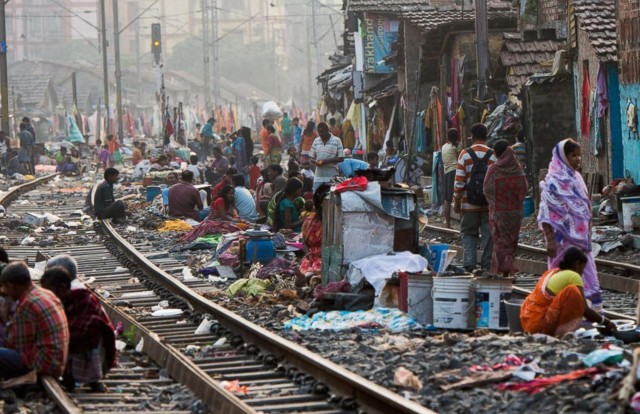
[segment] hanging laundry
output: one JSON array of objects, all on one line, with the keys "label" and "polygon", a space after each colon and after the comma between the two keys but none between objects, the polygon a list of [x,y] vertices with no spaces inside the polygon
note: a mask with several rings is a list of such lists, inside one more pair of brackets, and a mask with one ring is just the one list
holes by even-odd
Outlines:
[{"label": "hanging laundry", "polygon": [[589,120],[590,116],[590,94],[591,92],[590,87],[588,67],[584,67],[583,72],[583,80],[580,95],[580,102],[581,106],[580,115],[580,130],[582,137],[588,139],[590,135],[590,124]]},{"label": "hanging laundry", "polygon": [[637,109],[636,105],[629,100],[628,102],[627,109],[627,125],[630,132],[631,133],[636,133],[638,132],[637,113]]},{"label": "hanging laundry", "polygon": [[416,149],[418,152],[422,152],[426,151],[429,144],[427,141],[427,137],[425,132],[424,115],[425,111],[421,111],[423,112],[418,113],[415,120],[414,133]]},{"label": "hanging laundry", "polygon": [[609,106],[608,91],[607,75],[606,66],[602,63],[600,63],[598,71],[597,80],[597,116],[600,118],[604,118],[607,110]]}]

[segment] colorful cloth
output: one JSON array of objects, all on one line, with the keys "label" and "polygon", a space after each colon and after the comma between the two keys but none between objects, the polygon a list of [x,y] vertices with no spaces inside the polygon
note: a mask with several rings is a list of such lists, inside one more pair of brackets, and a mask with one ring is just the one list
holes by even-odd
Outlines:
[{"label": "colorful cloth", "polygon": [[213,234],[225,234],[243,230],[235,224],[227,221],[222,221],[207,219],[202,222],[191,230],[183,235],[180,239],[180,241],[193,241],[200,237]]},{"label": "colorful cloth", "polygon": [[521,308],[520,317],[522,326],[525,332],[532,333],[541,333],[549,335],[560,336],[579,328],[585,310],[583,298],[578,287],[574,285],[570,285],[561,290],[557,295],[551,295],[547,290],[548,281],[560,270],[557,268],[553,268],[544,273],[539,280],[535,288],[527,297]]},{"label": "colorful cloth", "polygon": [[302,260],[300,266],[300,271],[304,274],[309,273],[320,274],[322,268],[321,264],[322,262],[321,258],[323,235],[322,227],[323,229],[322,221],[316,218],[316,213],[312,213],[305,220],[302,227],[302,234],[303,240],[308,250],[307,255]]},{"label": "colorful cloth", "polygon": [[29,369],[35,369],[38,374],[59,377],[63,372],[68,354],[70,335],[66,316],[62,305],[58,298],[50,291],[32,285],[22,296],[18,301],[14,317],[8,324],[7,348],[20,352],[22,363]]},{"label": "colorful cloth", "polygon": [[287,260],[283,258],[276,258],[271,260],[268,264],[264,266],[257,272],[256,277],[259,279],[268,279],[275,275],[284,276],[293,276],[296,274],[296,270],[293,264]]},{"label": "colorful cloth", "polygon": [[557,249],[555,257],[547,259],[549,268],[556,268],[569,247],[577,247],[587,254],[588,260],[586,267],[582,275],[584,283],[585,296],[592,302],[593,307],[597,309],[602,306],[601,293],[594,260],[591,250],[591,241],[590,232],[592,213],[587,188],[581,175],[569,165],[564,152],[564,146],[568,140],[564,140],[555,146],[547,175],[544,181],[540,182],[541,199],[539,208],[538,221],[540,229],[543,229],[543,224],[547,224],[552,228]]},{"label": "colorful cloth", "polygon": [[485,177],[484,186],[484,193],[489,205],[489,223],[494,247],[492,253],[491,271],[496,274],[509,273],[515,273],[517,269],[514,262],[514,255],[518,245],[519,233],[523,216],[523,204],[527,191],[527,182],[521,165],[514,151],[508,147],[498,160],[498,161],[490,166]]},{"label": "colorful cloth", "polygon": [[164,222],[162,226],[157,230],[161,232],[176,231],[188,231],[192,229],[192,226],[183,220],[168,220]]}]

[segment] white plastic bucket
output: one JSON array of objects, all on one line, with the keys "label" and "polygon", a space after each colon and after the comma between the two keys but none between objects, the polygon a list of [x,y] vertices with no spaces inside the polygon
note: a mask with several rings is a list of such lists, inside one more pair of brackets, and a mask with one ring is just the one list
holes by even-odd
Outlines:
[{"label": "white plastic bucket", "polygon": [[432,296],[433,300],[433,325],[438,328],[455,329],[469,329],[475,327],[475,320],[472,312],[474,303],[473,292],[473,276],[460,276],[458,277],[435,277],[433,280]]},{"label": "white plastic bucket", "polygon": [[408,274],[407,291],[408,289],[407,298],[408,314],[415,318],[418,322],[424,326],[433,325],[433,301],[431,295],[433,284],[433,278],[434,277],[416,274]]},{"label": "white plastic bucket", "polygon": [[475,284],[475,315],[477,328],[486,328],[494,330],[508,330],[509,326],[506,306],[503,301],[510,299],[513,285],[513,279],[476,279]]},{"label": "white plastic bucket", "polygon": [[622,197],[621,200],[622,203],[623,229],[625,232],[629,232],[633,231],[633,220],[632,216],[635,214],[640,214],[640,197]]}]

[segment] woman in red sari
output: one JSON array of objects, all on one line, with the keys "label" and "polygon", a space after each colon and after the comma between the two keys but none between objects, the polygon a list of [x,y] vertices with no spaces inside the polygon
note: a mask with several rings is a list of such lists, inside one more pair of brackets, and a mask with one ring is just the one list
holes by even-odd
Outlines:
[{"label": "woman in red sari", "polygon": [[597,322],[611,330],[615,330],[615,325],[608,319],[589,307],[584,294],[584,284],[582,276],[588,261],[586,254],[576,247],[569,247],[559,264],[559,268],[550,269],[541,276],[535,288],[527,297],[521,308],[520,317],[524,331],[530,333],[541,333],[549,335],[558,336],[574,331],[580,327],[584,318],[592,322]]},{"label": "woman in red sari", "polygon": [[300,272],[305,275],[312,274],[321,274],[321,257],[323,234],[322,230],[323,226],[322,221],[322,203],[325,196],[331,188],[328,184],[323,184],[315,191],[313,199],[315,211],[306,218],[302,226],[302,232],[303,240],[307,253],[300,265]]},{"label": "woman in red sari", "polygon": [[527,191],[527,183],[526,178],[517,156],[506,140],[498,140],[494,146],[494,151],[498,160],[488,168],[484,183],[484,193],[489,204],[489,224],[492,238],[494,245],[491,264],[491,272],[506,277],[517,271],[514,262],[514,255],[518,245],[519,235],[523,214],[523,204]]}]

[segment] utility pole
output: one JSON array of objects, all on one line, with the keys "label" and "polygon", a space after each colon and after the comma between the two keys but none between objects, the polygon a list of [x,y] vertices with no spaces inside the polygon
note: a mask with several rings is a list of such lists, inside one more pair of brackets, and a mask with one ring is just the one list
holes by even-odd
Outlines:
[{"label": "utility pole", "polygon": [[487,75],[489,71],[489,58],[488,35],[488,25],[487,4],[487,0],[477,0],[476,5],[475,26],[477,42],[477,70],[478,86],[477,97],[482,106],[487,90]]},{"label": "utility pole", "polygon": [[[135,33],[135,37],[136,65],[137,92],[137,98],[138,103],[143,103],[142,98],[142,86],[141,73],[140,50],[140,20],[136,19]],[[139,6],[137,6],[137,14],[139,9]]]},{"label": "utility pole", "polygon": [[[105,136],[109,134],[110,119],[109,108],[109,81],[108,64],[107,51],[108,41],[106,35],[106,17],[105,0],[100,0],[101,25],[102,49],[103,73],[103,94],[104,104],[106,109],[105,113],[106,117]],[[100,118],[98,122],[102,122]]]},{"label": "utility pole", "polygon": [[202,10],[203,14],[202,18],[203,24],[202,31],[203,29],[203,65],[204,89],[205,107],[208,115],[211,110],[211,93],[210,76],[209,53],[209,19],[208,0],[202,0]]},{"label": "utility pole", "polygon": [[220,80],[219,57],[219,44],[218,40],[219,34],[218,23],[218,4],[217,0],[212,0],[211,18],[212,24],[211,37],[213,41],[212,44],[213,70],[213,92],[214,100],[216,105],[220,104]]},{"label": "utility pole", "polygon": [[[11,137],[9,122],[9,111],[8,88],[7,50],[5,17],[5,7],[6,3],[4,0],[0,0],[0,88],[2,111],[2,123],[1,121],[2,130]],[[13,117],[16,117],[15,112]]]},{"label": "utility pole", "polygon": [[318,0],[311,0],[312,4],[313,31],[314,44],[316,55],[316,66],[319,72],[322,71],[324,61],[323,63],[321,56],[319,42],[319,9]]},{"label": "utility pole", "polygon": [[122,95],[121,76],[120,57],[119,36],[120,32],[119,27],[118,6],[118,2],[115,0],[113,2],[113,13],[114,41],[115,63],[116,95],[116,117],[118,132],[118,136],[120,140],[124,140],[124,134],[122,118]]},{"label": "utility pole", "polygon": [[311,18],[307,12],[307,25],[306,23],[307,31],[306,47],[307,63],[307,102],[308,108],[312,108],[312,66],[311,49],[310,51],[312,40],[312,31],[311,24],[314,23],[309,21]]}]

